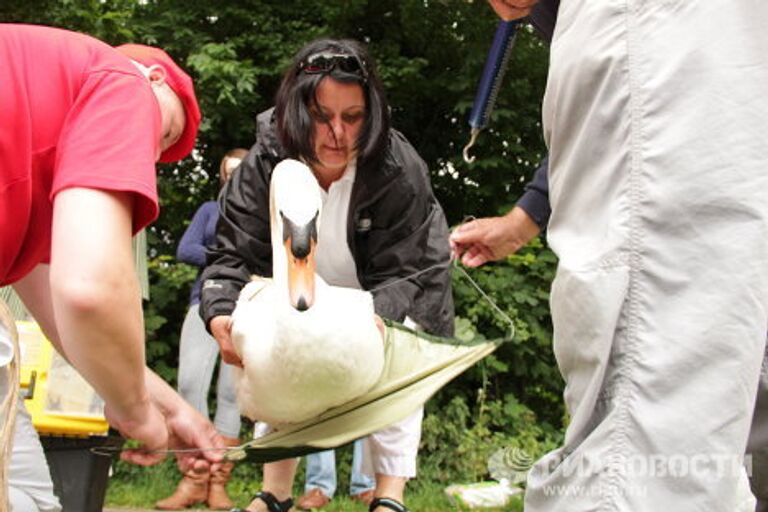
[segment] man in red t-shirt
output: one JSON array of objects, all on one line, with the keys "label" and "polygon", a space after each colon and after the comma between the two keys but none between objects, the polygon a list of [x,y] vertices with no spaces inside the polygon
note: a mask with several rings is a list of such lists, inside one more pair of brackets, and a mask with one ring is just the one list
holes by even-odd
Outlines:
[{"label": "man in red t-shirt", "polygon": [[[25,25],[0,25],[0,113],[0,285],[12,285],[53,343],[104,398],[109,422],[127,437],[140,441],[148,451],[128,453],[123,457],[138,463],[154,463],[163,457],[149,451],[181,446],[223,446],[209,421],[187,404],[158,376],[145,367],[143,321],[139,288],[133,267],[131,236],[156,218],[158,212],[155,161],[170,162],[183,158],[193,149],[200,118],[191,78],[161,50],[135,44],[114,48],[88,36],[54,28]],[[204,452],[210,460],[186,459],[182,463],[200,468],[221,457]],[[0,354],[7,353],[8,342],[0,337]],[[0,371],[9,362],[0,360]]]}]

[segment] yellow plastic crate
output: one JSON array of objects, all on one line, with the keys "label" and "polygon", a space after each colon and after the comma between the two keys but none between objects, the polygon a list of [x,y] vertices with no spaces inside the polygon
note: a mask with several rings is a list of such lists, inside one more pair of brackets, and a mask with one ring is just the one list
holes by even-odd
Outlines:
[{"label": "yellow plastic crate", "polygon": [[89,384],[82,378],[52,346],[35,322],[25,321],[17,321],[21,354],[21,391],[35,427],[40,434],[47,435],[86,437],[93,435],[106,435],[109,426],[104,416],[104,403]]}]

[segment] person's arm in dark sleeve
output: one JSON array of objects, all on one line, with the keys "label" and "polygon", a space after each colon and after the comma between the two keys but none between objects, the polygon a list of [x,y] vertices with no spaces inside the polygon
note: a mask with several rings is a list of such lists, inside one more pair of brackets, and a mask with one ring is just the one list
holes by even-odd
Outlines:
[{"label": "person's arm in dark sleeve", "polygon": [[533,179],[526,187],[526,191],[516,205],[506,215],[473,220],[457,227],[450,236],[451,251],[465,266],[476,267],[491,261],[496,261],[516,252],[542,231],[546,227],[551,213],[548,196],[548,159],[544,158]]},{"label": "person's arm in dark sleeve", "polygon": [[263,163],[257,155],[256,150],[252,150],[223,188],[218,199],[219,211],[215,245],[208,250],[208,265],[203,271],[201,277],[202,283],[200,307],[200,315],[207,329],[217,341],[223,362],[242,367],[242,362],[231,338],[231,316],[240,292],[252,275],[271,276],[272,254],[270,241],[269,194],[267,173]]},{"label": "person's arm in dark sleeve", "polygon": [[551,209],[548,194],[548,157],[545,157],[535,172],[532,181],[525,186],[525,191],[516,204],[526,212],[536,223],[542,231],[546,228],[551,213]]},{"label": "person's arm in dark sleeve", "polygon": [[262,163],[253,151],[243,161],[240,169],[223,187],[218,200],[219,216],[216,233],[216,242],[207,252],[207,265],[202,274],[200,313],[207,327],[213,317],[231,315],[240,291],[249,280],[251,275],[271,276],[271,253],[269,207],[269,189],[266,174],[261,167]]},{"label": "person's arm in dark sleeve", "polygon": [[541,38],[547,43],[551,43],[556,23],[559,6],[559,0],[540,0],[533,8],[528,17],[529,21]]},{"label": "person's arm in dark sleeve", "polygon": [[176,256],[179,261],[201,268],[206,265],[206,257],[205,230],[213,209],[217,208],[216,204],[208,202],[200,206],[194,215],[192,221],[185,231],[179,243]]}]

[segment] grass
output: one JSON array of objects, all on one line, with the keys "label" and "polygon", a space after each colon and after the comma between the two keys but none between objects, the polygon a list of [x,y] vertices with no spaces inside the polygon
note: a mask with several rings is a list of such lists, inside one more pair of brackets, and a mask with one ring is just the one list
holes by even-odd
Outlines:
[{"label": "grass", "polygon": [[[172,493],[180,477],[172,460],[168,460],[156,467],[144,468],[118,463],[115,467],[115,473],[108,483],[106,505],[110,507],[132,507],[153,508],[154,502]],[[406,495],[407,506],[414,512],[442,512],[461,509],[451,503],[443,491],[445,485],[429,481],[423,476],[410,483]],[[257,464],[241,463],[236,467],[228,487],[231,496],[237,506],[243,507],[249,503],[253,495],[259,488],[260,470]],[[329,512],[364,512],[365,508],[360,504],[344,496],[345,488],[340,488],[332,502],[322,510]],[[483,509],[489,512],[522,512],[522,501],[516,497],[507,507],[496,509]],[[295,497],[302,493],[302,488],[298,484],[295,491]],[[302,478],[297,476],[297,482],[301,482]],[[340,482],[346,481],[339,475]]]}]

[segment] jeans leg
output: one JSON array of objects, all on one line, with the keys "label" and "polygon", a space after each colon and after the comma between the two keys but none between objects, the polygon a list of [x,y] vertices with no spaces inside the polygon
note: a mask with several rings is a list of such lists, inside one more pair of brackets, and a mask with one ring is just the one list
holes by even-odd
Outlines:
[{"label": "jeans leg", "polygon": [[332,498],[335,493],[337,485],[335,457],[335,450],[327,450],[320,452],[311,454],[306,456],[306,476],[305,491],[307,492],[314,488],[320,488],[327,497]]},{"label": "jeans leg", "polygon": [[375,488],[375,481],[371,476],[367,475],[361,471],[363,456],[363,439],[357,439],[353,445],[353,453],[350,477],[350,495],[354,496]]}]

